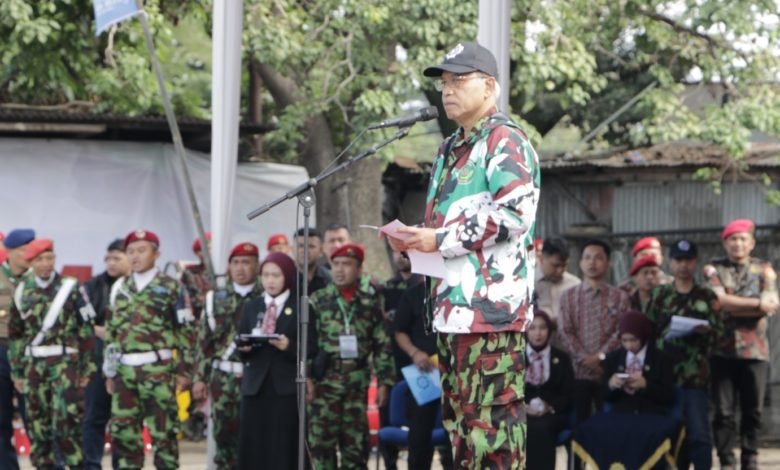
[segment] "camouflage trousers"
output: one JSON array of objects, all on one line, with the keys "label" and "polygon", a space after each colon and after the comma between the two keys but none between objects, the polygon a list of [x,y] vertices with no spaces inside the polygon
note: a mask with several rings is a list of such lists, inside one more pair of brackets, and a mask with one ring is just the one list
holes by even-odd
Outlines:
[{"label": "camouflage trousers", "polygon": [[370,378],[370,370],[366,367],[359,368],[349,361],[340,366],[331,367],[323,380],[316,383],[315,397],[309,406],[309,420],[308,441],[312,458],[313,469],[322,470],[333,470],[339,468],[337,464],[337,449],[340,453],[340,469],[366,469],[369,448],[368,446],[367,395]]},{"label": "camouflage trousers", "polygon": [[76,355],[60,356],[34,359],[27,376],[26,412],[27,416],[27,432],[31,442],[31,462],[35,468],[54,468],[56,464],[55,443],[61,454],[65,464],[71,468],[79,468],[83,463],[81,422],[84,414],[84,389],[78,386],[77,359]]},{"label": "camouflage trousers", "polygon": [[452,444],[454,468],[462,469],[525,469],[525,455],[526,425],[524,399],[524,338],[521,332],[497,332],[470,334],[440,334],[438,338],[439,354],[439,365],[442,382],[442,412],[443,424],[449,435]]},{"label": "camouflage trousers", "polygon": [[120,469],[141,469],[144,465],[144,450],[142,440],[142,430],[145,422],[148,427],[154,449],[154,464],[157,469],[178,469],[178,450],[177,435],[179,431],[179,423],[175,389],[175,375],[169,361],[164,361],[135,367],[123,365],[119,366],[114,382],[115,386],[112,398],[112,410],[110,428],[114,450],[119,460]]},{"label": "camouflage trousers", "polygon": [[218,370],[213,370],[209,387],[211,402],[211,421],[213,425],[213,434],[216,444],[215,464],[218,469],[235,469],[238,464],[238,450],[240,427],[240,413],[241,395],[240,391],[241,377]]}]

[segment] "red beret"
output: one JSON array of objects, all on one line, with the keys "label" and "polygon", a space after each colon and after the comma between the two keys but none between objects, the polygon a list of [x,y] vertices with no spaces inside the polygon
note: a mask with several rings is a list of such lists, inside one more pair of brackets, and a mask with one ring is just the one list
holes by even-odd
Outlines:
[{"label": "red beret", "polygon": [[248,242],[243,242],[234,246],[230,253],[229,260],[236,256],[248,256],[259,257],[259,248],[255,244]]},{"label": "red beret", "polygon": [[337,257],[350,257],[355,259],[362,263],[364,259],[365,252],[363,246],[359,244],[349,243],[351,244],[346,244],[336,250],[331,254],[330,259],[332,260]]},{"label": "red beret", "polygon": [[[202,250],[202,246],[200,237],[197,237],[194,241],[192,245],[192,250],[194,253],[198,253]],[[208,232],[205,232],[205,236],[208,241],[211,241],[212,237],[212,235],[210,231],[206,231]]]},{"label": "red beret", "polygon": [[289,243],[288,238],[283,234],[273,234],[268,240],[267,245],[267,249],[270,250],[274,246],[279,244],[283,244],[288,245]]},{"label": "red beret", "polygon": [[656,248],[660,249],[661,245],[660,241],[654,237],[645,237],[636,242],[631,252],[633,257],[639,252],[645,249],[650,248]]},{"label": "red beret", "polygon": [[630,276],[633,276],[639,272],[642,268],[647,267],[659,267],[656,257],[652,255],[648,255],[643,257],[636,260],[633,264],[629,272]]},{"label": "red beret", "polygon": [[138,241],[147,241],[153,244],[158,247],[160,246],[160,242],[158,236],[154,233],[150,231],[141,230],[137,230],[127,235],[125,239],[124,244],[125,249],[132,243]]},{"label": "red beret", "polygon": [[36,239],[29,243],[25,248],[23,254],[23,258],[28,261],[32,260],[41,254],[47,251],[53,251],[53,241],[49,239]]},{"label": "red beret", "polygon": [[721,236],[722,240],[725,240],[735,233],[748,233],[753,234],[755,230],[755,225],[753,221],[749,219],[736,219],[728,224],[724,229]]}]

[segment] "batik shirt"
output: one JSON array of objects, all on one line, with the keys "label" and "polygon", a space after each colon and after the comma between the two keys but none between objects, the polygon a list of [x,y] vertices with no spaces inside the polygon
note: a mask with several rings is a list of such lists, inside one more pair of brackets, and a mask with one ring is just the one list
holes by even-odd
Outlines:
[{"label": "batik shirt", "polygon": [[[654,334],[658,348],[665,351],[673,364],[673,370],[678,384],[688,388],[707,388],[710,383],[710,373],[709,360],[711,352],[723,330],[723,322],[717,297],[711,289],[696,285],[687,293],[678,293],[673,283],[657,287],[653,290],[652,297],[645,310],[645,314],[654,326]],[[666,340],[672,317],[676,316],[707,320],[711,329],[707,334],[693,333],[682,337]]]},{"label": "batik shirt", "polygon": [[[734,263],[727,259],[718,259],[705,266],[703,270],[705,278],[714,291],[742,297],[755,298],[777,298],[776,275],[769,262],[754,258],[750,258],[747,263],[742,265]],[[721,357],[745,359],[769,360],[769,344],[767,334],[768,322],[766,316],[749,318],[732,316],[729,312],[724,311],[725,328],[712,354]]]},{"label": "batik shirt", "polygon": [[532,317],[531,302],[533,295],[535,260],[532,243],[540,185],[537,153],[516,125],[494,110],[477,123],[469,134],[464,136],[462,127],[441,145],[433,165],[427,197],[425,226],[436,229],[436,241],[439,253],[443,256],[447,274],[443,279],[434,279],[432,291],[436,298],[433,307],[433,329],[445,333],[482,333],[498,331],[523,331]]}]

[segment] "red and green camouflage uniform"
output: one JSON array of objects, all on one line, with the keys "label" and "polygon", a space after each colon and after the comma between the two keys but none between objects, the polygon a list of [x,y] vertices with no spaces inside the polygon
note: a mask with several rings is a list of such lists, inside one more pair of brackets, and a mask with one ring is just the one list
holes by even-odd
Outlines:
[{"label": "red and green camouflage uniform", "polygon": [[199,319],[204,307],[205,297],[208,291],[213,288],[208,278],[204,263],[192,266],[187,266],[181,273],[181,282],[185,288],[189,298],[194,316]]},{"label": "red and green camouflage uniform", "polygon": [[[751,257],[746,265],[738,265],[725,258],[711,261],[702,271],[710,286],[714,291],[742,297],[754,298],[777,297],[776,275],[769,262]],[[724,311],[725,328],[713,353],[716,356],[735,359],[750,359],[764,361],[769,361],[769,343],[767,335],[768,321],[766,316],[758,318],[735,317]]]},{"label": "red and green camouflage uniform", "polygon": [[438,249],[445,261],[446,278],[434,280],[432,294],[435,298],[432,322],[433,329],[439,332],[440,368],[442,373],[444,425],[450,435],[456,468],[525,468],[524,349],[523,331],[531,319],[535,260],[532,245],[540,182],[537,154],[518,127],[494,109],[464,137],[462,129],[442,144],[433,165],[427,199],[425,226],[435,228]]},{"label": "red and green camouflage uniform", "polygon": [[[717,296],[711,289],[696,284],[689,293],[678,293],[673,283],[655,288],[644,313],[653,324],[658,348],[665,351],[672,361],[674,373],[678,384],[686,388],[710,389],[710,354],[723,330],[723,321]],[[669,330],[672,318],[676,315],[691,318],[707,320],[711,329],[707,334],[692,334],[666,341],[665,337]]]},{"label": "red and green camouflage uniform", "polygon": [[[313,293],[310,301],[312,309],[311,318],[315,325],[318,354],[327,354],[329,366],[322,380],[315,380],[315,397],[310,404],[308,437],[313,467],[318,470],[336,470],[337,466],[337,449],[340,454],[340,468],[349,469],[366,468],[368,453],[367,393],[373,367],[379,385],[386,385],[389,389],[394,384],[395,372],[390,352],[390,340],[386,332],[382,297],[372,284],[361,281],[350,303],[345,301],[333,283]],[[340,359],[339,336],[348,334],[357,336],[358,359]],[[350,320],[348,333],[345,324],[345,312]]]},{"label": "red and green camouflage uniform", "polygon": [[[106,345],[118,347],[123,355],[120,361],[128,360],[136,353],[149,353],[158,357],[154,362],[138,365],[131,365],[120,362],[114,382],[114,393],[112,397],[112,416],[110,426],[114,450],[118,454],[120,468],[139,469],[144,466],[144,452],[141,434],[144,422],[148,427],[155,448],[154,463],[157,469],[172,469],[178,467],[178,453],[177,434],[179,430],[178,410],[175,392],[175,375],[190,377],[194,362],[192,355],[196,336],[194,318],[187,305],[186,294],[177,280],[158,272],[149,284],[139,292],[133,276],[117,280],[112,287],[110,307],[106,319]],[[176,351],[172,359],[161,358],[162,351]]]},{"label": "red and green camouflage uniform", "polygon": [[[79,290],[79,284],[75,279],[62,277],[55,273],[55,277],[45,289],[37,286],[35,275],[26,275],[15,290],[9,325],[10,341],[9,356],[13,379],[26,381],[26,397],[27,431],[31,441],[31,462],[37,468],[54,468],[57,461],[54,443],[58,447],[64,461],[70,468],[79,468],[83,463],[81,428],[84,410],[84,389],[78,385],[81,377],[90,377],[97,369],[91,349],[94,345],[94,335],[88,316],[82,316],[82,309],[87,309]],[[56,296],[65,281],[68,294],[55,322],[42,335],[44,320]]]},{"label": "red and green camouflage uniform", "polygon": [[[232,283],[228,283],[226,288],[208,292],[205,299],[205,306],[198,329],[198,340],[196,350],[196,359],[197,371],[193,382],[203,381],[208,385],[211,402],[211,420],[213,424],[213,434],[217,448],[214,462],[218,469],[232,469],[238,466],[238,436],[240,429],[240,407],[241,397],[240,388],[243,370],[243,365],[234,342],[242,310],[246,303],[262,295],[263,289],[259,282],[256,282],[254,288],[244,296],[236,292]],[[219,361],[221,368],[213,366],[215,361]]]}]

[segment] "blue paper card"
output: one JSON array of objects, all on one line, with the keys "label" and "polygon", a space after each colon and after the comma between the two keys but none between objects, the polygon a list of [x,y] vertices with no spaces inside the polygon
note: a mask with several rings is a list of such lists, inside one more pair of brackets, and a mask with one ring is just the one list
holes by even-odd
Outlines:
[{"label": "blue paper card", "polygon": [[401,369],[401,371],[418,405],[423,405],[438,399],[441,397],[441,389],[440,374],[439,370],[435,368],[429,372],[421,371],[416,365],[412,364]]}]

